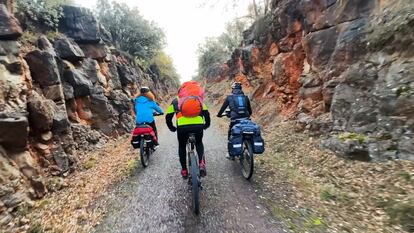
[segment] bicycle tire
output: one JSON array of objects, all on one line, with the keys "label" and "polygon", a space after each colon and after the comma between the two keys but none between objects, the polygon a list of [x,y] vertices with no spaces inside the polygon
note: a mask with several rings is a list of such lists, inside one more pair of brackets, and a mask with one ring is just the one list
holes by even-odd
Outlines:
[{"label": "bicycle tire", "polygon": [[[243,176],[246,180],[250,180],[253,174],[254,170],[254,156],[251,141],[247,140],[244,140],[243,143],[244,147],[243,151],[243,155],[240,158],[241,172]],[[247,162],[249,163],[249,168],[245,169],[244,163]],[[246,156],[250,157],[249,158],[248,161],[246,160]]]},{"label": "bicycle tire", "polygon": [[199,180],[199,172],[198,159],[194,152],[192,152],[191,156],[190,154],[191,162],[191,180],[193,201],[193,210],[196,215],[199,215],[200,211],[200,198],[199,194],[200,189]]},{"label": "bicycle tire", "polygon": [[143,138],[141,138],[140,145],[140,151],[141,163],[144,168],[146,168],[149,164],[149,156],[145,146],[145,139]]}]

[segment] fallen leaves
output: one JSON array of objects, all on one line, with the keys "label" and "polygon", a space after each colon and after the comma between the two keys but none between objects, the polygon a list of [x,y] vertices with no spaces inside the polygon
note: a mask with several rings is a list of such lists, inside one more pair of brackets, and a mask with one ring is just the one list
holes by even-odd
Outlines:
[{"label": "fallen leaves", "polygon": [[[34,230],[42,229],[46,232],[89,232],[99,221],[105,211],[105,200],[107,197],[106,191],[115,183],[125,177],[129,162],[136,158],[137,154],[131,149],[128,136],[123,138],[109,142],[103,149],[84,156],[80,163],[82,168],[70,175],[64,181],[68,187],[47,195],[44,199],[38,201],[34,210],[28,216]],[[55,185],[56,181],[52,184]]]},{"label": "fallen leaves", "polygon": [[[267,151],[264,156],[257,156],[257,175],[262,178],[256,180],[256,184],[261,188],[270,205],[290,210],[295,211],[308,207],[312,209],[313,213],[321,217],[323,223],[328,225],[329,229],[325,231],[336,232],[404,232],[402,225],[408,226],[409,214],[403,216],[393,217],[385,206],[381,206],[381,202],[388,202],[392,200],[396,209],[403,209],[406,213],[413,210],[401,203],[411,203],[414,193],[414,184],[413,179],[414,163],[409,161],[390,161],[383,163],[370,163],[348,160],[338,157],[331,152],[320,148],[318,138],[312,138],[305,134],[295,132],[291,122],[282,122],[278,121],[267,127],[266,141],[267,145]],[[298,225],[292,229],[298,232],[308,229],[305,223],[310,216],[299,215],[299,220],[291,220]],[[291,203],[297,203],[298,208],[290,204],[275,199],[281,197],[289,199]],[[324,232],[323,230],[313,229],[309,232]],[[293,186],[294,191],[286,191],[293,188],[288,186]],[[282,181],[288,182],[282,185]]]}]

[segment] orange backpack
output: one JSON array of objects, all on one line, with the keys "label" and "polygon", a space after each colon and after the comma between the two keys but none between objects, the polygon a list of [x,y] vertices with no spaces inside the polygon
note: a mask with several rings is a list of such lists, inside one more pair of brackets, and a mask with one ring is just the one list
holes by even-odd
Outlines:
[{"label": "orange backpack", "polygon": [[181,114],[186,117],[193,117],[200,116],[202,112],[203,108],[204,96],[204,91],[200,84],[194,81],[190,81],[183,83],[180,89],[179,88],[178,98],[179,96],[178,105],[178,109]]}]

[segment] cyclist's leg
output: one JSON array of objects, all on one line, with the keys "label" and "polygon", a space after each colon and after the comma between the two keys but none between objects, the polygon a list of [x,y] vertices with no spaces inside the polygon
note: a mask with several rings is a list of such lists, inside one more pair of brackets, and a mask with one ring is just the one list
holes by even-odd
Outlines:
[{"label": "cyclist's leg", "polygon": [[177,136],[179,144],[179,157],[181,166],[184,171],[185,168],[185,170],[187,169],[186,158],[186,146],[188,139],[188,134],[186,131],[179,128],[177,130]]},{"label": "cyclist's leg", "polygon": [[231,121],[229,126],[228,133],[228,141],[230,139],[231,131],[232,127],[236,124],[235,122]]},{"label": "cyclist's leg", "polygon": [[204,148],[202,140],[203,138],[203,130],[202,128],[200,129],[196,129],[198,130],[194,131],[195,135],[196,145],[196,149],[199,159],[199,161],[200,163],[203,158],[204,154]]},{"label": "cyclist's leg", "polygon": [[159,142],[159,140],[157,130],[155,121],[153,121],[153,122],[149,124],[152,128],[154,132],[157,139],[157,142]]}]

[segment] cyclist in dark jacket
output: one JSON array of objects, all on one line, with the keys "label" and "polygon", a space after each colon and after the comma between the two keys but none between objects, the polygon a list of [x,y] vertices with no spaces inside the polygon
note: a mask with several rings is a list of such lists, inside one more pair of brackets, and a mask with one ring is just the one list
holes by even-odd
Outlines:
[{"label": "cyclist in dark jacket", "polygon": [[227,96],[227,97],[220,110],[217,115],[217,117],[221,117],[225,110],[229,107],[230,109],[230,116],[231,120],[228,132],[228,138],[230,138],[231,130],[232,127],[237,123],[236,120],[239,119],[244,118],[248,118],[251,116],[252,112],[250,101],[248,97],[244,95],[244,93],[242,90],[242,86],[240,82],[234,82],[232,85],[232,94]]}]

